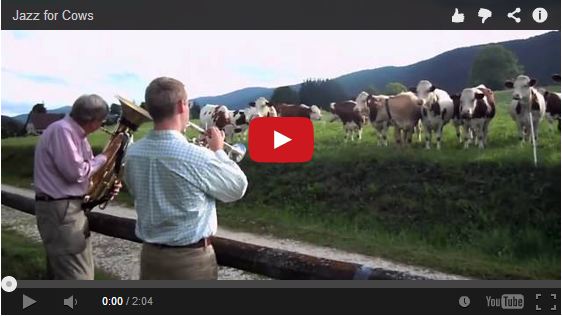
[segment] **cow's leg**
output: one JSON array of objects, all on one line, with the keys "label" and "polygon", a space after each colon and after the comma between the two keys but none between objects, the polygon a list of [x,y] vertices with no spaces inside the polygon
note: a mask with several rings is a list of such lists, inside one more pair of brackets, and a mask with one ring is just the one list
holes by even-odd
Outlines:
[{"label": "cow's leg", "polygon": [[440,150],[441,148],[441,143],[443,127],[444,126],[443,122],[440,122],[438,125],[437,132],[436,130],[437,136],[436,134],[437,140],[436,138],[437,144],[437,149]]},{"label": "cow's leg", "polygon": [[382,126],[380,126],[375,128],[378,138],[378,146],[382,146],[383,144],[383,139]]},{"label": "cow's leg", "polygon": [[424,129],[425,137],[425,147],[428,151],[431,147],[430,145],[431,143],[432,133],[432,129],[429,127],[428,127]]},{"label": "cow's leg", "polygon": [[525,139],[524,127],[520,119],[518,117],[515,121],[517,128],[517,129],[519,135],[520,145],[523,146]]},{"label": "cow's leg", "polygon": [[472,132],[472,136],[473,136],[469,143],[469,144],[466,148],[470,147],[471,144],[475,146],[475,147],[478,146],[479,132],[477,127],[477,123],[473,120],[471,120],[470,125],[469,125]]},{"label": "cow's leg", "polygon": [[462,144],[461,126],[462,123],[454,123],[454,127],[455,127],[456,134],[459,144]]},{"label": "cow's leg", "polygon": [[395,143],[399,146],[403,145],[402,144],[401,131],[396,125],[394,128]]},{"label": "cow's leg", "polygon": [[358,134],[358,141],[361,141],[362,139],[362,127],[360,127],[357,132]]},{"label": "cow's leg", "polygon": [[484,148],[484,130],[482,122],[479,121],[474,123],[475,128],[474,129],[477,136],[478,142],[478,146],[481,150],[482,149]]},{"label": "cow's leg", "polygon": [[487,143],[487,131],[489,120],[485,119],[483,119],[482,129],[483,141],[483,146],[482,148],[486,147]]},{"label": "cow's leg", "polygon": [[464,138],[464,149],[468,149],[470,145],[470,142],[472,142],[472,138],[471,137],[472,133],[472,129],[470,125],[470,121],[468,120],[463,120]]},{"label": "cow's leg", "polygon": [[412,143],[412,138],[415,132],[415,127],[411,127],[413,128],[407,128],[409,129],[405,130],[405,140],[409,147]]},{"label": "cow's leg", "polygon": [[388,139],[388,125],[385,121],[383,124],[382,131],[383,138],[384,144],[386,146],[390,145],[389,144]]}]

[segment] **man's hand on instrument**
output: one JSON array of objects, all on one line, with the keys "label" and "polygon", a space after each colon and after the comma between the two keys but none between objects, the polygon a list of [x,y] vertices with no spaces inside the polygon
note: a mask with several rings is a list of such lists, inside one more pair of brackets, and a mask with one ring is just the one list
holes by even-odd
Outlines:
[{"label": "man's hand on instrument", "polygon": [[224,142],[225,136],[224,132],[220,130],[216,127],[212,127],[207,130],[206,134],[207,138],[207,143],[210,149],[214,152],[218,150],[222,150],[224,146]]},{"label": "man's hand on instrument", "polygon": [[122,182],[119,180],[115,180],[113,188],[110,194],[111,194],[111,196],[110,200],[112,200],[117,196],[120,191],[122,187]]}]

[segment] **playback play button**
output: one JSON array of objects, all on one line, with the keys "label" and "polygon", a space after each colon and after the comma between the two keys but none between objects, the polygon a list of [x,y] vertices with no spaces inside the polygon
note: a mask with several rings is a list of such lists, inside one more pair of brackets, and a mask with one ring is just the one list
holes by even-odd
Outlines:
[{"label": "playback play button", "polygon": [[276,131],[274,131],[274,149],[276,149],[286,144],[292,140],[292,139]]},{"label": "playback play button", "polygon": [[24,294],[23,295],[22,310],[23,310],[36,303],[37,301],[31,298]]},{"label": "playback play button", "polygon": [[253,119],[250,123],[248,140],[250,157],[254,162],[277,163],[291,163],[306,162],[311,160],[314,150],[314,130],[313,125],[309,118],[291,117],[265,117]]}]

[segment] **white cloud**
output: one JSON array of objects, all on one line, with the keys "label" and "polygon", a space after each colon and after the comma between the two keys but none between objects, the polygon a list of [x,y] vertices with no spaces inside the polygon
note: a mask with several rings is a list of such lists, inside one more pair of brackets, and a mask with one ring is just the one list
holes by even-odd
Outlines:
[{"label": "white cloud", "polygon": [[[113,95],[120,94],[139,101],[143,99],[144,87],[154,78],[160,76],[171,76],[183,81],[187,86],[190,97],[221,94],[249,86],[260,86],[271,87],[297,83],[307,78],[330,78],[354,71],[390,65],[397,66],[411,64],[457,47],[522,38],[540,34],[546,31],[34,31],[24,32],[2,31],[2,80],[1,89],[3,102],[32,104],[44,100],[48,108],[70,104],[80,95],[86,93],[97,93],[110,102],[114,102]],[[31,79],[34,75],[62,79],[66,84]],[[132,80],[113,80],[121,75]]]}]

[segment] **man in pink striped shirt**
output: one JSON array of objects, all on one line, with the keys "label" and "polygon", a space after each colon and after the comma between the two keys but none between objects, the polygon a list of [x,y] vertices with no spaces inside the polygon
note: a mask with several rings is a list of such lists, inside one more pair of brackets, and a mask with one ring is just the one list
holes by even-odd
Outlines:
[{"label": "man in pink striped shirt", "polygon": [[105,154],[94,156],[86,135],[98,130],[108,113],[108,105],[100,96],[92,94],[79,97],[73,104],[71,112],[65,118],[50,125],[41,136],[35,149],[34,172],[34,184],[36,195],[36,202],[35,206],[37,225],[47,253],[47,271],[51,278],[58,279],[94,279],[94,266],[87,218],[81,206],[83,198],[88,189],[91,175],[106,163],[107,158]]}]

